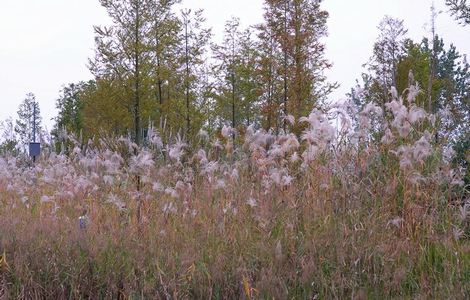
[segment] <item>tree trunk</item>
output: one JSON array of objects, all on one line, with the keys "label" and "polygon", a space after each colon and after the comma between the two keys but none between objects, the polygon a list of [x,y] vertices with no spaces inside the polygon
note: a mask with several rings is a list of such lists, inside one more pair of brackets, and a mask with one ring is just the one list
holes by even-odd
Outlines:
[{"label": "tree trunk", "polygon": [[295,37],[294,35],[295,43],[295,54],[296,86],[296,104],[297,106],[295,111],[296,113],[296,118],[300,117],[303,100],[302,97],[303,92],[302,75],[302,61],[301,57],[302,55],[301,50],[302,52],[301,45],[302,41],[300,23],[301,22],[299,17],[300,13],[300,10],[297,2],[294,2],[295,8],[294,14],[295,22],[294,21],[295,27]]},{"label": "tree trunk", "polygon": [[140,11],[140,1],[138,0],[135,5],[135,14],[134,43],[134,73],[134,101],[133,105],[134,123],[134,135],[135,133],[134,141],[139,147],[141,142],[140,135],[141,128],[140,111],[140,74],[140,32],[141,28]]},{"label": "tree trunk", "polygon": [[[288,67],[287,59],[288,55],[287,50],[288,37],[287,30],[287,17],[288,3],[289,2],[285,1],[284,14],[284,39],[285,39],[284,43],[285,43],[283,51],[284,53],[284,62],[283,60],[284,68],[284,90],[283,107],[284,117],[288,114],[287,103],[287,93],[288,95],[287,88],[287,65]],[[286,133],[287,122],[288,121],[284,118],[283,124],[284,133],[285,131]]]},{"label": "tree trunk", "polygon": [[161,76],[161,60],[160,55],[158,52],[159,43],[159,39],[157,35],[156,37],[156,49],[157,69],[157,79],[158,97],[158,101],[160,105],[160,111],[161,113],[162,109],[161,107],[163,103],[162,94],[162,84],[163,82]]},{"label": "tree trunk", "polygon": [[189,63],[189,55],[188,38],[189,40],[188,33],[188,25],[186,22],[185,27],[185,49],[186,69],[186,119],[187,133],[189,136],[190,130],[190,95],[189,78],[190,74]]}]

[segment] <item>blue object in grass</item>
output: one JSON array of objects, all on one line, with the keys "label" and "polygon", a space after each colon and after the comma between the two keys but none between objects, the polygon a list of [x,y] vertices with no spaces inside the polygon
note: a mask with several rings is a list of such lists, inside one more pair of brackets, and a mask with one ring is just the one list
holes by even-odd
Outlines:
[{"label": "blue object in grass", "polygon": [[29,155],[32,157],[36,157],[40,155],[41,150],[40,143],[35,143],[31,142],[29,145]]},{"label": "blue object in grass", "polygon": [[86,228],[88,224],[88,217],[85,215],[83,215],[79,217],[79,225],[80,229],[86,229]]}]

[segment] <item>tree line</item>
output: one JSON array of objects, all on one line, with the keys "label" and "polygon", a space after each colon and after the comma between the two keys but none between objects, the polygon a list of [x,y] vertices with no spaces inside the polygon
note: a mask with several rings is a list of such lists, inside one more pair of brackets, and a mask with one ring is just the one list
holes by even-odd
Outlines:
[{"label": "tree line", "polygon": [[186,9],[176,11],[175,7],[181,1],[143,0],[101,0],[101,5],[105,7],[112,21],[112,25],[107,27],[95,26],[96,49],[94,57],[88,63],[95,80],[65,86],[57,103],[59,111],[56,130],[66,129],[87,139],[104,135],[131,135],[137,144],[141,144],[149,126],[165,126],[166,131],[183,134],[190,140],[202,129],[208,132],[215,132],[226,124],[234,128],[241,128],[251,125],[276,130],[286,130],[285,116],[292,115],[298,117],[306,113],[326,99],[333,86],[326,81],[324,70],[331,66],[324,57],[324,45],[319,40],[327,34],[326,26],[327,12],[320,8],[321,0],[265,0],[264,24],[241,29],[239,19],[233,18],[226,22],[223,41],[219,43],[212,42],[212,32],[207,26],[202,10],[193,11]]},{"label": "tree line", "polygon": [[[88,66],[95,79],[64,86],[55,105],[59,111],[52,136],[59,145],[63,132],[73,133],[84,141],[95,138],[128,135],[138,144],[143,144],[149,127],[156,127],[168,135],[182,134],[188,141],[195,140],[200,130],[216,135],[225,124],[241,131],[251,125],[278,133],[282,131],[301,132],[298,124],[287,121],[307,114],[314,108],[320,109],[336,84],[328,82],[324,71],[332,66],[325,58],[325,46],[321,41],[327,34],[327,12],[321,8],[322,0],[264,0],[264,22],[243,29],[238,18],[226,21],[223,40],[219,43],[213,42],[211,29],[207,25],[202,10],[176,9],[182,0],[100,0],[100,4],[106,9],[112,22],[111,26],[95,26],[95,56],[89,59]],[[416,42],[406,37],[407,30],[403,21],[386,16],[379,26],[379,34],[361,79],[348,96],[355,106],[360,108],[371,102],[384,106],[394,86],[399,94],[406,93],[410,84],[417,84],[421,90],[417,103],[431,113],[447,112],[442,117],[442,138],[463,149],[463,158],[470,139],[470,90],[470,66],[453,45],[447,46],[435,32],[431,38]],[[4,149],[16,149],[17,142],[13,137],[15,132],[20,138],[19,144],[24,145],[30,140],[32,107],[37,104],[29,93],[18,112],[19,118],[15,125],[11,120],[4,123]],[[468,5],[463,1],[446,1],[451,13],[464,25],[468,25]],[[40,132],[40,109],[36,106],[37,128]]]}]

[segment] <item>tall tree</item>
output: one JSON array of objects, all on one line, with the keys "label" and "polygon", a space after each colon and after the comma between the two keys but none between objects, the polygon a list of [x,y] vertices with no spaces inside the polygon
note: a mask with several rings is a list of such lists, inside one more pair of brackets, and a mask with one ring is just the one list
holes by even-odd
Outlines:
[{"label": "tall tree", "polygon": [[249,28],[241,31],[238,18],[232,18],[226,22],[224,40],[220,45],[213,45],[213,51],[216,62],[214,67],[217,75],[218,85],[218,93],[217,97],[219,118],[223,123],[230,123],[232,127],[236,127],[240,125],[247,126],[260,123],[258,110],[260,90],[259,72],[260,54],[257,44],[252,36],[254,32]]},{"label": "tall tree", "polygon": [[148,31],[149,35],[149,44],[152,51],[153,76],[155,79],[155,97],[159,105],[160,117],[163,117],[162,110],[162,106],[164,102],[169,100],[169,93],[171,78],[177,68],[176,58],[179,41],[178,34],[181,28],[181,22],[175,14],[173,10],[174,6],[182,1],[180,0],[148,0],[149,5],[148,13],[150,30]]},{"label": "tall tree", "polygon": [[246,126],[255,125],[260,125],[261,121],[259,112],[260,108],[260,102],[259,98],[261,94],[261,84],[259,71],[260,69],[260,53],[257,42],[253,38],[253,31],[249,28],[241,32],[240,39],[240,55],[240,62],[236,69],[239,79],[238,87],[240,98],[240,103],[239,107],[240,119],[241,124]]},{"label": "tall tree", "polygon": [[147,40],[149,28],[147,20],[149,7],[147,0],[99,0],[106,9],[113,22],[110,27],[95,27],[97,49],[95,60],[90,62],[90,69],[97,79],[104,79],[114,81],[124,90],[116,96],[116,105],[120,105],[132,114],[133,128],[133,137],[136,144],[141,144],[142,109],[149,99],[148,91],[149,87],[148,78],[150,64],[149,63],[150,58]]},{"label": "tall tree", "polygon": [[240,24],[238,18],[233,18],[225,23],[225,33],[223,43],[220,45],[213,45],[212,48],[216,62],[215,69],[215,73],[218,74],[218,104],[222,121],[226,121],[230,120],[232,128],[235,128],[237,124],[237,108],[239,100],[238,84],[239,78],[237,72],[237,66],[240,65],[241,57],[240,32],[239,28]]},{"label": "tall tree", "polygon": [[[184,124],[186,133],[190,136],[197,132],[197,129],[202,126],[203,120],[203,116],[201,112],[201,102],[203,98],[203,85],[204,81],[198,81],[202,77],[207,60],[207,52],[212,34],[210,29],[205,27],[206,20],[203,16],[203,10],[198,10],[194,11],[187,9],[181,11],[181,23],[179,35],[178,60],[178,69],[176,73],[178,76],[175,87],[176,88],[175,103],[172,104],[171,109],[175,111],[175,116],[173,124],[177,128]],[[182,123],[181,119],[185,120]]]},{"label": "tall tree", "polygon": [[28,93],[23,101],[20,105],[17,113],[19,118],[16,121],[15,131],[18,136],[20,144],[25,152],[26,148],[29,143],[37,141],[41,134],[41,126],[42,118],[40,114],[40,109],[39,104],[36,100],[34,93]]},{"label": "tall tree", "polygon": [[277,133],[282,125],[280,122],[280,109],[283,103],[283,94],[284,87],[283,80],[283,76],[280,65],[283,60],[283,54],[277,45],[273,30],[265,24],[257,25],[258,35],[258,43],[257,48],[259,49],[258,54],[258,74],[260,98],[264,125],[263,127],[267,130],[274,128]]},{"label": "tall tree", "polygon": [[[282,53],[282,63],[279,64],[280,69],[280,73],[282,73],[282,84],[283,88],[282,103],[282,109],[284,116],[288,114],[288,110],[289,76],[290,72],[289,67],[290,63],[289,56],[289,51],[292,44],[290,40],[289,25],[289,13],[291,1],[287,0],[267,0],[265,3],[265,11],[264,18],[266,22],[266,27],[263,28],[267,31],[265,35],[269,35],[272,31],[272,36],[274,39],[277,47],[279,47]],[[284,120],[283,127],[286,131],[286,123]]]},{"label": "tall tree", "polygon": [[[327,83],[323,71],[331,66],[324,57],[325,48],[320,39],[327,35],[326,21],[328,17],[328,13],[320,8],[322,0],[265,0],[266,37],[272,32],[277,46],[283,54],[282,62],[279,66],[283,77],[283,115],[292,114],[297,117],[309,111],[329,94],[334,86]],[[287,127],[285,121],[283,127]]]},{"label": "tall tree", "polygon": [[376,42],[374,44],[373,54],[367,65],[368,69],[371,73],[371,75],[368,79],[372,89],[370,91],[370,100],[378,104],[384,109],[390,91],[392,87],[396,87],[397,83],[397,66],[400,59],[404,54],[403,49],[407,30],[404,26],[403,20],[395,19],[386,15],[378,27],[379,31],[379,35]]}]

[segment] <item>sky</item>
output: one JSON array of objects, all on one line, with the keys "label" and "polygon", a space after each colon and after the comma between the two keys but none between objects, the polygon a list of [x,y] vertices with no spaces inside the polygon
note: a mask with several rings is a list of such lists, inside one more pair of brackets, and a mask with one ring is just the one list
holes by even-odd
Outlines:
[{"label": "sky", "polygon": [[[0,121],[17,116],[18,107],[28,92],[34,93],[40,105],[44,123],[49,131],[53,125],[52,119],[56,116],[55,102],[63,85],[93,78],[87,68],[88,59],[94,56],[94,38],[93,25],[105,25],[110,23],[104,9],[100,5],[98,0],[0,0]],[[326,56],[333,64],[332,69],[326,72],[330,81],[340,83],[340,87],[330,97],[331,101],[342,100],[364,70],[362,65],[367,62],[372,53],[373,44],[378,34],[377,26],[382,18],[386,15],[405,20],[405,26],[409,29],[408,36],[416,41],[420,41],[424,36],[430,36],[430,7],[433,0],[323,0],[323,7],[330,15],[328,22],[329,36],[324,39],[327,48]],[[182,6],[195,9],[203,7],[208,26],[213,28],[214,40],[221,40],[225,21],[234,16],[239,17],[243,27],[259,23],[263,21],[263,0],[183,0]],[[449,16],[443,0],[435,0],[436,9],[443,12],[437,18],[437,33],[443,37],[447,45],[451,43],[455,44],[459,52],[470,56],[470,26],[462,27]]]}]

